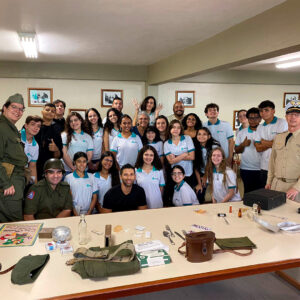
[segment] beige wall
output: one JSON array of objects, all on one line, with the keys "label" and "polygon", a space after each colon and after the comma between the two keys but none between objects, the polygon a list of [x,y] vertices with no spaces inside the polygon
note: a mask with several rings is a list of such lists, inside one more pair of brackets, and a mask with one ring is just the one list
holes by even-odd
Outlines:
[{"label": "beige wall", "polygon": [[199,83],[168,83],[157,86],[151,87],[148,92],[154,92],[156,88],[158,89],[157,93],[159,101],[163,103],[164,107],[162,113],[168,115],[172,113],[172,109],[175,99],[175,90],[195,90],[196,105],[195,108],[186,109],[185,113],[194,112],[198,114],[203,122],[207,120],[207,119],[203,112],[206,104],[213,102],[217,103],[220,107],[220,119],[233,123],[233,111],[238,110],[243,108],[248,109],[259,104],[262,101],[268,99],[274,101],[276,108],[276,115],[280,117],[284,117],[283,98],[284,92],[300,92],[300,85],[263,85],[241,84],[221,84]]},{"label": "beige wall", "polygon": [[26,117],[31,114],[40,114],[41,107],[28,107],[27,87],[38,88],[53,88],[53,100],[60,98],[67,102],[67,108],[87,108],[94,107],[98,109],[102,117],[104,117],[108,108],[101,108],[100,104],[101,98],[100,94],[102,89],[123,89],[124,107],[123,112],[133,115],[134,113],[134,109],[131,100],[132,98],[136,98],[141,101],[145,96],[145,82],[109,81],[79,80],[29,79],[18,79],[0,78],[0,85],[1,97],[0,99],[1,107],[9,96],[15,93],[21,93],[25,99],[26,111],[22,119],[17,124],[18,127],[22,126]]}]

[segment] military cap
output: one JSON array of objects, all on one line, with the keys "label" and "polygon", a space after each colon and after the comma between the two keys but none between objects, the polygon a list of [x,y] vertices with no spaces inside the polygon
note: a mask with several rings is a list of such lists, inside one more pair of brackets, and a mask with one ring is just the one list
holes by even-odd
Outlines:
[{"label": "military cap", "polygon": [[287,114],[293,112],[299,112],[300,114],[300,101],[298,100],[293,100],[289,102],[288,102],[285,107],[286,113]]},{"label": "military cap", "polygon": [[13,95],[8,98],[5,103],[6,104],[16,103],[21,104],[25,107],[24,102],[23,96],[21,94],[17,93]]},{"label": "military cap", "polygon": [[44,167],[44,172],[45,172],[50,169],[60,169],[64,174],[65,170],[63,164],[61,160],[56,158],[52,158],[50,159],[49,159],[45,162]]}]

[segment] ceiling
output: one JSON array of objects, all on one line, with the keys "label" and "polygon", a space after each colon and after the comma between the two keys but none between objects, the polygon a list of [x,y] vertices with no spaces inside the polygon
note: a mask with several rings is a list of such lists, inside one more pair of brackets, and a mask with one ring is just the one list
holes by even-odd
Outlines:
[{"label": "ceiling", "polygon": [[30,32],[34,31],[38,34],[39,56],[36,62],[87,63],[133,65],[149,65],[217,34],[245,20],[263,12],[285,1],[282,0],[160,0],[47,0],[1,0],[0,21],[0,61],[27,61],[18,40],[17,32]]}]

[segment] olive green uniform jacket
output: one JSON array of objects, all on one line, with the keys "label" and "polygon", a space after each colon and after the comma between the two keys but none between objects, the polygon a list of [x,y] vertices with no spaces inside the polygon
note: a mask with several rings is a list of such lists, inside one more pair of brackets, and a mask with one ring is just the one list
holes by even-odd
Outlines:
[{"label": "olive green uniform jacket", "polygon": [[[1,115],[0,118],[0,222],[18,221],[23,219],[22,210],[22,203],[25,184],[24,169],[27,163],[27,158],[24,152],[24,148],[21,142],[21,138],[16,126],[3,115]],[[4,196],[4,190],[12,186],[13,185],[15,189],[15,194],[11,196]],[[1,163],[9,163],[13,169],[12,174],[7,174],[7,171]]]},{"label": "olive green uniform jacket", "polygon": [[34,215],[35,219],[41,219],[56,218],[58,214],[65,210],[72,210],[73,206],[72,197],[69,184],[65,182],[61,182],[57,185],[54,191],[46,179],[42,179],[37,183],[32,186],[29,190],[28,194],[26,195],[25,202],[24,215]]}]

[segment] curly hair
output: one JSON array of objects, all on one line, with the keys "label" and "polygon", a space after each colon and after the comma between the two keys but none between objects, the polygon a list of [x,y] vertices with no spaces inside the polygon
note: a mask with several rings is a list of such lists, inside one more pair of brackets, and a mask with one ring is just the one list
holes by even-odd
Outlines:
[{"label": "curly hair", "polygon": [[146,111],[147,104],[150,99],[153,99],[154,101],[154,105],[152,109],[151,110],[152,114],[156,109],[156,101],[155,97],[151,96],[147,96],[143,101],[144,102],[142,102],[140,107],[141,111]]},{"label": "curly hair", "polygon": [[187,120],[189,116],[194,116],[196,120],[196,122],[194,128],[196,130],[200,129],[202,127],[202,123],[199,117],[194,113],[190,113],[188,114],[184,117],[182,121],[182,125],[185,131],[187,128]]},{"label": "curly hair", "polygon": [[144,163],[143,158],[144,153],[148,150],[151,150],[154,154],[154,158],[152,164],[157,170],[161,170],[162,168],[161,160],[160,159],[155,148],[150,145],[146,145],[139,151],[135,166],[137,168],[142,168]]},{"label": "curly hair", "polygon": [[109,116],[109,114],[112,110],[115,113],[118,119],[117,124],[120,129],[121,114],[118,110],[114,108],[109,108],[111,109],[108,109],[106,116],[106,122],[104,126],[104,130],[107,130],[109,134],[110,132],[111,134],[111,130],[114,128],[114,124],[110,121]]}]

